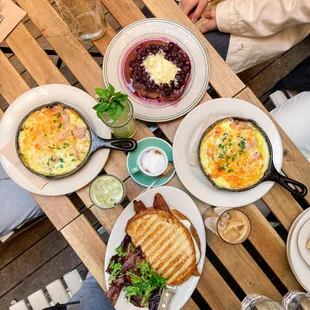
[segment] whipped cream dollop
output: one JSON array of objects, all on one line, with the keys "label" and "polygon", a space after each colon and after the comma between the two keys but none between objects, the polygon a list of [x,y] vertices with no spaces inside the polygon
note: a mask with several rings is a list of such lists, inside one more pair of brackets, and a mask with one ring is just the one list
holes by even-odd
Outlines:
[{"label": "whipped cream dollop", "polygon": [[153,80],[158,85],[166,83],[169,84],[170,81],[174,81],[177,73],[182,70],[181,69],[177,67],[174,63],[166,59],[164,53],[160,53],[153,55],[149,55],[143,62],[143,64],[146,70],[150,75],[152,81]]}]

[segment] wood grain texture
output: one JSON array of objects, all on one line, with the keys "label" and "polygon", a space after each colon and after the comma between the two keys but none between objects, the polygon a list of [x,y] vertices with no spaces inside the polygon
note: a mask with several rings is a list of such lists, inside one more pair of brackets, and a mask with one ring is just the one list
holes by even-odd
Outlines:
[{"label": "wood grain texture", "polygon": [[57,82],[61,84],[68,84],[68,82],[48,56],[33,37],[21,22],[11,33],[7,38],[6,42],[28,71],[36,80],[37,84],[48,84]]},{"label": "wood grain texture", "polygon": [[59,56],[78,79],[83,86],[90,94],[94,95],[94,87],[103,87],[103,79],[100,67],[97,64],[80,42],[76,39],[69,29],[47,0],[35,0],[31,1],[23,0],[18,0],[17,2],[28,14],[32,21],[51,45],[57,52]]},{"label": "wood grain texture", "polygon": [[133,22],[133,20],[137,20],[144,19],[145,17],[138,7],[135,4],[132,0],[102,0],[102,1],[106,7],[111,13],[120,23],[123,27],[127,26]]},{"label": "wood grain texture", "polygon": [[19,256],[34,245],[41,239],[51,232],[54,228],[53,224],[46,218],[37,221],[25,230],[21,232],[22,234],[22,238],[14,235],[9,240],[4,243],[0,244],[0,253],[3,253],[0,256],[0,270]]},{"label": "wood grain texture", "polygon": [[[310,164],[301,152],[271,115],[267,111],[265,108],[249,88],[247,88],[235,97],[244,100],[250,102],[254,104],[266,113],[268,113],[268,116],[272,119],[276,126],[281,136],[282,140],[284,156],[282,169],[288,177],[295,179],[301,182],[307,186],[309,190],[307,196],[304,198],[310,203]],[[270,205],[270,207],[273,211],[273,208],[278,208],[278,205]]]},{"label": "wood grain texture", "polygon": [[165,18],[173,20],[182,24],[192,31],[205,47],[208,53],[210,59],[211,73],[210,78],[210,82],[213,87],[221,97],[231,97],[235,95],[242,90],[245,86],[237,76],[233,72],[208,41],[204,37],[198,30],[195,26],[182,11],[173,0],[159,0],[155,1],[151,0],[143,0],[143,1],[149,9],[156,17],[161,18]]},{"label": "wood grain texture", "polygon": [[251,294],[255,293],[267,296],[272,299],[277,301],[281,301],[282,297],[278,290],[274,287],[272,283],[245,249],[242,245],[230,245],[223,241],[218,237],[212,233],[207,233],[207,243],[236,281],[246,294]]},{"label": "wood grain texture", "polygon": [[270,208],[271,208],[273,213],[284,227],[288,231],[294,221],[297,217],[303,210],[297,202],[289,192],[285,190],[279,185],[275,184],[273,187],[262,199],[266,204]]},{"label": "wood grain texture", "polygon": [[198,310],[200,309],[194,301],[193,299],[189,299],[189,300],[182,308],[182,310]]},{"label": "wood grain texture", "polygon": [[2,95],[9,104],[13,102],[16,98],[28,90],[29,90],[29,87],[16,70],[0,49],[0,90]]},{"label": "wood grain texture", "polygon": [[251,222],[252,230],[249,239],[250,241],[267,263],[277,276],[287,288],[289,290],[303,291],[302,287],[299,284],[291,270],[287,259],[285,243],[254,204],[242,209],[249,217]]},{"label": "wood grain texture", "polygon": [[36,200],[53,224],[58,231],[79,216],[79,212],[67,196],[60,196],[52,197],[37,195],[33,195],[34,199]]},{"label": "wood grain texture", "polygon": [[15,299],[20,300],[25,298],[36,291],[36,290],[44,288],[48,284],[52,282],[57,279],[61,278],[64,274],[73,269],[77,268],[81,261],[77,255],[72,248],[68,246],[56,256],[52,258],[41,267],[34,272],[26,278],[18,285],[1,298],[0,299],[0,309],[8,309],[10,305],[11,301]]},{"label": "wood grain texture", "polygon": [[205,258],[204,267],[197,288],[199,292],[208,302],[209,306],[213,309],[218,309],[233,310],[240,309],[240,302],[232,290],[223,279],[208,259],[209,258]]},{"label": "wood grain texture", "polygon": [[104,261],[106,249],[106,246],[103,241],[84,215],[80,215],[80,216],[68,225],[61,230],[63,235],[81,259],[89,271],[90,271],[102,288],[106,289],[104,278]]},{"label": "wood grain texture", "polygon": [[67,243],[60,233],[54,230],[45,238],[39,241],[39,242],[0,271],[0,279],[1,283],[0,290],[0,298],[7,292],[36,270],[42,266],[58,253],[64,249],[67,245]]}]

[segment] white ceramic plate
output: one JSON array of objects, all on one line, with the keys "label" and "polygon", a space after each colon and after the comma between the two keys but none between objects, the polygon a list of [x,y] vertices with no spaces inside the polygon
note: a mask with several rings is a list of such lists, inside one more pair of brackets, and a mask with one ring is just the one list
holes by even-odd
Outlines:
[{"label": "white ceramic plate", "polygon": [[[204,224],[198,208],[190,197],[182,191],[176,188],[166,186],[168,187],[154,188],[142,194],[138,197],[136,199],[143,201],[146,206],[150,206],[153,204],[154,196],[157,192],[161,194],[171,208],[179,211],[189,218],[189,219],[196,229],[200,238],[202,255],[198,267],[198,271],[201,272],[204,264],[206,245],[206,241]],[[110,259],[115,253],[115,249],[120,245],[125,235],[125,228],[129,219],[135,215],[133,203],[130,203],[122,213],[116,223],[110,236],[105,259],[105,270],[106,270]],[[191,296],[200,278],[194,276],[182,285],[178,287],[175,295],[172,299],[169,308],[175,310],[181,309]],[[117,303],[115,307],[118,310],[135,310],[139,309],[126,301],[124,292],[122,292],[118,299]],[[109,274],[105,272],[105,280],[108,288],[108,282]]]},{"label": "white ceramic plate", "polygon": [[264,196],[273,186],[275,182],[267,181],[262,183],[252,189],[242,192],[232,192],[216,189],[203,174],[200,169],[190,166],[187,162],[189,149],[192,145],[194,136],[201,131],[201,128],[211,113],[219,118],[218,119],[230,116],[235,116],[252,119],[256,121],[268,135],[273,148],[273,159],[275,167],[279,171],[282,165],[283,153],[281,138],[275,126],[269,117],[261,110],[252,104],[241,100],[229,98],[222,98],[209,101],[200,105],[185,117],[178,129],[174,139],[173,150],[174,162],[177,174],[184,185],[194,196],[203,201],[214,206],[230,208],[239,207],[252,203]]},{"label": "white ceramic plate", "polygon": [[303,258],[299,250],[298,243],[298,236],[302,228],[310,219],[310,208],[306,210],[298,216],[292,225],[287,239],[287,254],[289,263],[292,270],[296,278],[306,291],[310,292],[310,267]]},{"label": "white ceramic plate", "polygon": [[[16,99],[5,112],[0,124],[0,148],[7,144],[10,140],[15,139],[17,129],[20,123],[27,113],[38,106],[55,101],[60,101],[71,106],[81,112],[82,115],[85,116],[94,132],[99,136],[107,139],[111,138],[111,134],[108,128],[97,117],[95,111],[91,110],[97,101],[85,92],[75,87],[59,84],[51,84],[34,88],[26,92]],[[0,160],[7,174],[19,185],[30,192],[41,195],[54,196],[67,194],[75,191],[83,187],[93,180],[102,169],[109,155],[109,149],[100,149],[91,156],[86,164],[79,170],[75,173],[65,178],[49,182],[41,191],[27,180],[25,176],[6,159],[0,153]],[[21,165],[19,169],[27,169]]]},{"label": "white ceramic plate", "polygon": [[307,241],[310,240],[310,220],[308,220],[303,226],[298,235],[298,247],[301,255],[307,264],[310,266],[310,249],[306,248]]},{"label": "white ceramic plate", "polygon": [[[104,81],[106,85],[110,83],[118,90],[128,93],[130,99],[134,106],[135,114],[137,118],[145,121],[160,122],[172,120],[180,117],[188,112],[197,105],[207,90],[209,79],[210,69],[208,56],[204,47],[191,31],[182,25],[170,20],[162,19],[145,19],[129,25],[117,34],[112,41],[109,46],[104,57],[103,70]],[[191,74],[183,96],[177,103],[160,106],[150,103],[135,96],[128,88],[123,78],[123,64],[130,50],[144,41],[153,40],[156,39],[166,39],[178,44],[189,56],[191,63]]]}]

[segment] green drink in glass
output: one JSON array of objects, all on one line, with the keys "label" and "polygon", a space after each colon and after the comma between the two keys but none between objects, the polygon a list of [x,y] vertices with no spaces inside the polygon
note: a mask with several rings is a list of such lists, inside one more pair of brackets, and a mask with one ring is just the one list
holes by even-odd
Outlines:
[{"label": "green drink in glass", "polygon": [[134,116],[134,111],[133,107],[126,94],[119,92],[115,92],[114,86],[110,85],[105,89],[97,88],[96,91],[99,101],[99,103],[92,108],[97,111],[97,116],[108,126],[116,138],[129,138],[133,137],[136,132],[136,124]]},{"label": "green drink in glass", "polygon": [[124,196],[124,188],[122,183],[117,177],[110,175],[105,175],[97,177],[91,184],[90,189],[90,197],[92,202],[98,207],[104,209],[112,209],[123,200]]}]

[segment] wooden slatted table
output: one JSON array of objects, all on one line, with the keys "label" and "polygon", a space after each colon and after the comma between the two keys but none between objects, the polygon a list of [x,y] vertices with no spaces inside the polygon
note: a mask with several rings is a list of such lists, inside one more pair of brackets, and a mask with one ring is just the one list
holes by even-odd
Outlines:
[{"label": "wooden slatted table", "polygon": [[[285,243],[274,228],[269,223],[255,205],[251,204],[243,209],[250,218],[253,228],[248,244],[235,246],[228,245],[211,233],[207,234],[207,255],[202,275],[195,294],[183,308],[188,309],[210,308],[215,309],[240,309],[240,300],[245,294],[258,293],[280,301],[286,290],[302,290],[290,269],[286,256]],[[93,96],[95,87],[103,87],[102,70],[86,49],[71,33],[54,8],[52,0],[17,0],[18,4],[27,12],[30,19],[63,61],[84,89]],[[46,197],[35,195],[35,198],[54,225],[65,237],[100,284],[105,290],[104,277],[104,260],[106,245],[85,216],[75,206],[67,196],[53,197]],[[143,0],[145,4],[156,18],[166,18],[180,22],[192,30],[204,45],[208,52],[211,64],[211,72],[210,83],[219,97],[239,98],[252,103],[268,113],[249,88],[243,84],[172,0]],[[5,42],[38,85],[53,83],[70,84],[22,22],[7,37]],[[290,194],[276,184],[271,191],[262,199],[287,232],[296,216],[303,210]],[[310,188],[310,165],[281,128],[276,124],[282,138],[284,153],[283,170],[285,174],[302,182]],[[8,104],[30,88],[7,57],[0,50],[0,91]],[[124,153],[112,151],[103,171],[117,176],[124,181],[128,200],[133,200],[143,189],[130,178],[126,169],[125,157]],[[105,7],[122,27],[145,17],[135,3],[130,0],[103,0]],[[76,193],[97,218],[104,228],[110,232],[123,209],[121,204],[111,211],[104,211],[93,206],[88,195],[87,186]],[[168,140],[172,143],[178,126],[182,118],[171,122],[157,124]],[[92,43],[103,56],[109,43],[115,34],[113,27],[109,24],[107,33],[103,38]],[[136,139],[154,136],[146,124],[138,121]],[[168,184],[186,191],[176,175]],[[208,206],[194,198],[203,216]],[[207,92],[201,102],[202,103],[212,99]],[[304,199],[310,203],[310,193]],[[281,285],[274,285],[274,277]],[[0,118],[4,115],[0,109]],[[212,260],[208,253],[213,253]]]}]

